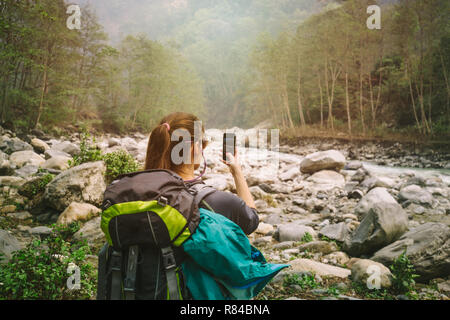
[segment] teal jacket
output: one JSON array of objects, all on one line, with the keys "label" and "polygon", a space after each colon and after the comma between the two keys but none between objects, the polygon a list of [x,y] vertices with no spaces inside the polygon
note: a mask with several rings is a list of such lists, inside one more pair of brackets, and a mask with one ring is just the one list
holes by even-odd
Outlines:
[{"label": "teal jacket", "polygon": [[194,300],[221,300],[236,299],[243,300],[250,299],[257,295],[278,272],[290,265],[283,264],[273,264],[267,263],[262,253],[251,245],[247,237],[240,227],[226,217],[201,208],[200,213],[200,222],[194,234],[183,245],[184,250],[189,256],[181,266],[186,281],[186,285]]}]

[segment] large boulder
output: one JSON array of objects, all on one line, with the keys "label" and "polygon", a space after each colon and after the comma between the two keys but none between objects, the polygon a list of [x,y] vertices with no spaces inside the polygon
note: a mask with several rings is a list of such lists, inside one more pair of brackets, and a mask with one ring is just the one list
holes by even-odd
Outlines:
[{"label": "large boulder", "polygon": [[340,174],[334,171],[328,170],[324,170],[317,172],[312,175],[306,179],[306,180],[315,184],[331,186],[332,187],[336,186],[339,187],[343,187],[345,184],[345,178]]},{"label": "large boulder", "polygon": [[37,138],[35,138],[31,140],[31,144],[35,151],[39,153],[44,153],[45,151],[50,149],[49,145],[45,142]]},{"label": "large boulder", "polygon": [[340,152],[336,150],[330,150],[324,151],[316,152],[305,157],[302,161],[300,165],[300,169],[302,173],[314,173],[321,170],[334,170],[338,171],[342,169],[346,162],[344,155]]},{"label": "large boulder", "polygon": [[18,168],[20,168],[27,164],[32,165],[39,166],[45,162],[45,159],[33,151],[27,150],[23,151],[19,151],[15,152],[10,155],[9,161],[13,164]]},{"label": "large boulder", "polygon": [[59,150],[49,149],[51,150],[46,150],[44,153],[45,159],[47,159],[47,160],[53,157],[62,156],[69,158],[71,158],[71,155],[68,153]]},{"label": "large boulder", "polygon": [[69,167],[68,161],[73,159],[71,157],[61,156],[54,156],[44,162],[41,166],[42,168],[47,169],[52,169],[59,170],[64,171],[62,170],[67,170]]},{"label": "large boulder", "polygon": [[69,224],[75,221],[83,221],[88,220],[99,214],[101,211],[100,209],[88,203],[84,203],[72,202],[60,215],[58,218],[57,223],[62,224]]},{"label": "large boulder", "polygon": [[79,147],[75,144],[68,141],[63,141],[63,142],[56,144],[53,146],[52,146],[51,150],[55,150],[64,152],[69,154],[72,156],[79,154],[81,151]]},{"label": "large boulder", "polygon": [[279,226],[278,225],[277,233],[278,239],[280,242],[287,241],[300,241],[304,237],[306,233],[309,233],[313,238],[317,237],[316,233],[313,228],[294,222],[293,223],[283,224]]},{"label": "large boulder", "polygon": [[398,203],[378,202],[380,203],[373,203],[369,210],[364,216],[360,224],[350,237],[347,238],[344,243],[344,250],[352,256],[359,256],[363,254],[370,254],[395,241],[408,230],[408,218],[406,213]]},{"label": "large boulder", "polygon": [[349,232],[348,228],[344,222],[343,222],[336,224],[332,224],[324,226],[319,232],[319,235],[327,237],[328,239],[335,240],[341,242],[345,241],[346,238]]},{"label": "large boulder", "polygon": [[16,137],[12,138],[6,137],[8,136],[2,136],[4,137],[0,137],[0,149],[4,151],[5,153],[10,154],[14,153],[14,152],[27,150],[32,151],[33,147],[29,144],[23,141]]},{"label": "large boulder", "polygon": [[415,272],[421,276],[419,279],[425,281],[438,277],[444,278],[450,276],[450,227],[441,223],[434,223],[430,222],[421,225],[407,232],[403,236],[393,243],[381,249],[375,253],[371,259],[380,262],[387,266],[391,265],[395,259],[407,248],[406,255],[415,267]]},{"label": "large boulder", "polygon": [[86,240],[90,246],[94,246],[96,248],[100,247],[106,240],[105,236],[103,232],[100,227],[101,217],[97,217],[90,220],[85,223],[80,230],[75,233],[73,237],[76,241]]},{"label": "large boulder", "polygon": [[400,201],[406,201],[408,200],[414,203],[419,204],[431,206],[433,201],[433,197],[431,193],[430,193],[424,189],[417,185],[409,185],[401,189],[398,196]]},{"label": "large boulder", "polygon": [[397,201],[393,198],[385,188],[378,187],[369,191],[359,202],[355,209],[355,213],[359,216],[362,217],[369,212],[370,208],[374,207],[374,204],[381,203],[387,206],[391,205],[393,206],[398,205]]},{"label": "large boulder", "polygon": [[0,229],[0,253],[4,255],[0,255],[0,264],[3,263],[7,263],[11,258],[13,253],[18,250],[22,249],[22,247],[18,240],[12,235],[6,231]]},{"label": "large boulder", "polygon": [[336,277],[343,278],[347,278],[352,272],[348,269],[338,267],[322,263],[309,259],[304,259],[296,259],[289,262],[292,268],[291,271],[297,271],[295,272],[303,271],[308,272],[308,271],[320,276]]},{"label": "large boulder", "polygon": [[25,183],[26,181],[26,180],[20,177],[14,176],[0,176],[0,186],[6,186],[19,187]]},{"label": "large boulder", "polygon": [[[359,259],[352,265],[351,272],[351,276],[353,281],[357,282],[361,282],[366,285],[368,281],[375,286],[379,285],[379,288],[389,288],[392,283],[392,275],[389,269],[381,263],[377,262],[367,259]],[[376,283],[379,281],[373,279],[374,277],[378,277],[380,283]]]},{"label": "large boulder", "polygon": [[63,172],[54,178],[46,187],[44,196],[49,206],[61,211],[62,211],[74,201],[79,202],[84,202],[99,206],[100,206],[103,200],[103,196],[106,186],[104,178],[104,174],[106,169],[103,161],[99,161],[95,162],[89,162],[72,168]]},{"label": "large boulder", "polygon": [[307,243],[301,244],[298,248],[299,252],[302,252],[306,251],[315,253],[317,252],[321,253],[325,255],[339,250],[336,244],[337,243],[325,241],[312,241]]}]

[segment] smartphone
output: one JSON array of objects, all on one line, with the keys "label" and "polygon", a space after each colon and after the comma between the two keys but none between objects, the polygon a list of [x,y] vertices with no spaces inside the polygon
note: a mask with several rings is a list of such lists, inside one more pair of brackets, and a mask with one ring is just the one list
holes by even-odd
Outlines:
[{"label": "smartphone", "polygon": [[236,144],[236,135],[233,133],[224,133],[223,138],[223,160],[227,162],[226,153],[230,153],[234,156],[235,156]]}]

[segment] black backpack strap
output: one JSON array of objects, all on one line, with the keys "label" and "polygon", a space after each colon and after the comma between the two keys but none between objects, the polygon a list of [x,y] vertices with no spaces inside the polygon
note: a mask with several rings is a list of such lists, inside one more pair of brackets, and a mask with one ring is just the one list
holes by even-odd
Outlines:
[{"label": "black backpack strap", "polygon": [[137,267],[139,248],[137,245],[134,245],[129,247],[128,253],[128,257],[127,268],[125,277],[124,282],[124,294],[126,300],[135,300],[136,288],[136,279]]},{"label": "black backpack strap", "polygon": [[98,275],[97,284],[98,282],[97,289],[97,300],[107,300],[107,269],[110,250],[109,244],[105,242],[105,244],[101,249],[98,255]]},{"label": "black backpack strap", "polygon": [[121,300],[122,298],[122,274],[121,270],[122,264],[122,253],[119,251],[113,250],[111,257],[111,300]]},{"label": "black backpack strap", "polygon": [[175,268],[176,270],[176,262],[173,250],[170,246],[161,249],[163,257],[163,262],[166,275],[167,285],[169,293],[169,300],[181,300],[178,289],[178,283]]},{"label": "black backpack strap", "polygon": [[[199,183],[192,185],[190,188],[190,190],[194,190],[196,192],[195,197],[195,201],[197,205],[197,206],[202,202],[205,197],[216,191],[216,189],[203,183]],[[211,210],[209,206],[208,204],[208,209]]]}]

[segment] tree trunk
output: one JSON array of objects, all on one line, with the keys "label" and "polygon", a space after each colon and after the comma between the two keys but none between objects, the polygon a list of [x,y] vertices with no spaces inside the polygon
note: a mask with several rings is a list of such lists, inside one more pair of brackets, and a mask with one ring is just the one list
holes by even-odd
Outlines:
[{"label": "tree trunk", "polygon": [[300,120],[301,127],[304,127],[306,124],[303,111],[303,108],[301,96],[301,76],[300,63],[300,59],[298,56],[298,64],[297,62],[298,68],[298,81],[297,90],[298,104],[298,108]]},{"label": "tree trunk", "polygon": [[320,96],[320,116],[321,118],[320,127],[323,128],[323,119],[324,121],[323,112],[323,92],[321,82],[321,78],[319,74],[318,79],[319,88]]},{"label": "tree trunk", "polygon": [[44,72],[43,77],[41,94],[39,107],[37,117],[34,126],[35,129],[39,123],[43,110],[44,106],[44,100],[47,89],[47,82],[48,68],[49,56],[49,52],[47,52],[44,65]]},{"label": "tree trunk", "polygon": [[366,131],[364,119],[363,100],[363,78],[362,57],[360,61],[360,65],[359,84],[359,98],[360,112],[361,122],[363,133],[364,137],[366,133]]},{"label": "tree trunk", "polygon": [[351,118],[350,111],[349,95],[348,88],[348,73],[346,70],[345,74],[346,88],[346,106],[348,122],[348,130],[350,137],[352,134]]}]

